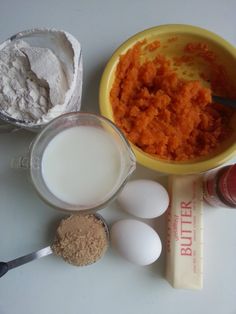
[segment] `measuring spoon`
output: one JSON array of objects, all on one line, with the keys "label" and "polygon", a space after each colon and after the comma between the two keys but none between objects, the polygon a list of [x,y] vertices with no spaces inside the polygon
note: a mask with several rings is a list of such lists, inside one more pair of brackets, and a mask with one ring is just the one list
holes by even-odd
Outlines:
[{"label": "measuring spoon", "polygon": [[[0,262],[0,278],[10,270],[14,268],[18,267],[22,265],[35,260],[46,256],[54,253],[51,247],[52,246],[48,246],[44,248],[34,252],[15,259],[7,262]],[[95,214],[94,217],[102,222],[107,237],[107,241],[109,241],[109,229],[106,222],[102,216],[98,214]]]}]

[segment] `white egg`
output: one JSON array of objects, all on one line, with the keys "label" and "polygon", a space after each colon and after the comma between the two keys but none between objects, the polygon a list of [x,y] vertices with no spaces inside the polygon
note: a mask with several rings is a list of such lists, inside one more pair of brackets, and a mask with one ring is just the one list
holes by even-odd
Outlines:
[{"label": "white egg", "polygon": [[154,181],[150,180],[135,180],[127,183],[123,190],[119,195],[117,199],[122,209],[130,214],[140,218],[153,218],[157,217],[161,215],[165,212],[168,207],[169,203],[169,196],[165,188],[160,184]]},{"label": "white egg", "polygon": [[148,265],[152,263],[157,260],[161,253],[162,247],[161,241],[158,235],[155,230],[145,223],[140,221],[129,219],[125,219],[114,223],[111,229],[111,242],[112,246],[122,257],[131,262],[141,266]]}]

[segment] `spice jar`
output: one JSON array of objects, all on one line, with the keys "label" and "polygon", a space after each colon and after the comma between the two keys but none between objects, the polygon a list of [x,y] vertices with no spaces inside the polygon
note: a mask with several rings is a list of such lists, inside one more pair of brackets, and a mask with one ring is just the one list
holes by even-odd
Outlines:
[{"label": "spice jar", "polygon": [[204,198],[210,205],[215,206],[227,207],[232,208],[236,208],[236,164],[232,165],[226,166],[215,171],[207,173],[204,178],[204,182],[203,186],[204,190]]}]

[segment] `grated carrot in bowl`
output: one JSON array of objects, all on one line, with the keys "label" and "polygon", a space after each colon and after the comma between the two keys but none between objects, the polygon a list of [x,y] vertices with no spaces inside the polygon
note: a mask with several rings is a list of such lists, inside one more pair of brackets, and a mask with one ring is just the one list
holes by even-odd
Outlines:
[{"label": "grated carrot in bowl", "polygon": [[114,82],[110,94],[110,100],[112,105],[115,123],[120,127],[131,142],[145,152],[166,160],[185,161],[208,155],[218,147],[222,141],[233,133],[229,123],[232,113],[232,109],[212,102],[212,92],[219,90],[229,96],[228,85],[222,68],[215,63],[215,57],[209,50],[207,46],[200,44],[196,45],[189,43],[184,51],[190,55],[182,58],[180,62],[188,62],[192,60],[191,54],[197,53],[201,58],[205,58],[217,76],[213,82],[212,89],[203,86],[200,80],[187,80],[180,77],[174,68],[172,60],[158,53],[151,59],[143,58],[143,49],[154,51],[159,47],[158,40],[151,44],[144,41],[136,44],[121,56],[116,70]]}]

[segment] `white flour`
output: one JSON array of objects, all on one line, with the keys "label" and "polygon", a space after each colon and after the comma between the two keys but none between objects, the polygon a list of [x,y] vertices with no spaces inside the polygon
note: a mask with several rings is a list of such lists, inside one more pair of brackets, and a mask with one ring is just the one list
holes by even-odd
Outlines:
[{"label": "white flour", "polygon": [[51,49],[31,46],[27,42],[20,39],[9,43],[0,50],[0,110],[6,115],[12,118],[26,122],[28,124],[42,124],[47,122],[59,115],[65,112],[68,103],[72,97],[76,84],[76,77],[78,70],[78,63],[80,51],[80,45],[70,34],[62,32],[56,32],[58,45],[61,44],[61,49],[67,49],[67,53],[71,59],[71,64],[68,66],[57,57]]},{"label": "white flour", "polygon": [[50,49],[37,47],[25,47],[20,50],[27,55],[30,65],[31,70],[34,72],[39,80],[45,80],[49,87],[49,95],[52,105],[54,106],[58,104],[63,104],[65,100],[65,95],[68,88],[68,82],[64,72],[60,61]]},{"label": "white flour", "polygon": [[7,114],[13,118],[26,121],[34,121],[40,119],[41,116],[46,113],[51,105],[49,98],[49,88],[43,81],[38,79],[35,74],[31,71],[28,59],[20,49],[29,45],[23,41],[19,41],[13,45],[10,45],[0,51],[0,105],[2,110]]}]

